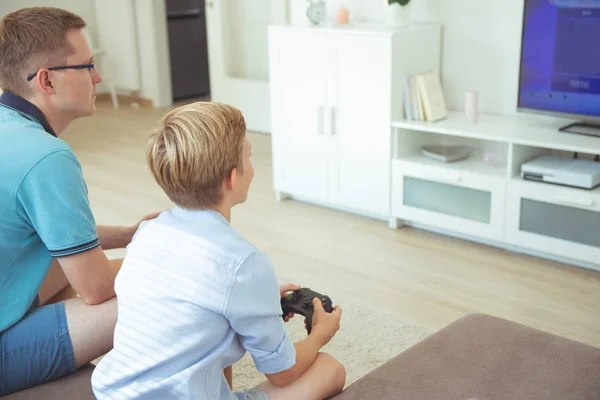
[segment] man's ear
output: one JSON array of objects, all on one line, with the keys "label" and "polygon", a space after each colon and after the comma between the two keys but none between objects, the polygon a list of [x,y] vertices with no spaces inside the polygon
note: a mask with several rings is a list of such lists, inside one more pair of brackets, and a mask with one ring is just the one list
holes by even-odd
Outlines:
[{"label": "man's ear", "polygon": [[50,79],[50,75],[48,69],[40,69],[37,74],[35,78],[35,82],[38,87],[42,90],[42,92],[48,95],[52,95],[56,93],[52,82]]}]

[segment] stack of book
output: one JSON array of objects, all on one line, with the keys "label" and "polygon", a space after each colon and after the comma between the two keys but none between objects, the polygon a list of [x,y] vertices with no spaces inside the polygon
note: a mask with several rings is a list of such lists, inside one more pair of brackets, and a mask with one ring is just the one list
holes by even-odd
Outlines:
[{"label": "stack of book", "polygon": [[410,121],[437,121],[447,117],[447,109],[440,81],[439,74],[434,72],[427,72],[419,74],[407,76],[405,80],[404,95],[404,104],[405,118]]}]

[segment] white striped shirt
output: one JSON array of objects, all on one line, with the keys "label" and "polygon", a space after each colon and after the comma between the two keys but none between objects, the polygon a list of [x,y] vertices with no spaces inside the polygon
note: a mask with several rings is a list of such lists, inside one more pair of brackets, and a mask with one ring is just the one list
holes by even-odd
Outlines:
[{"label": "white striped shirt", "polygon": [[114,349],[105,356],[94,371],[92,379],[93,390],[98,399],[204,399],[211,400],[243,398],[244,394],[232,394],[223,375],[223,369],[241,359],[246,351],[250,352],[259,371],[270,374],[287,370],[295,364],[295,349],[287,334],[282,317],[278,284],[271,261],[234,230],[222,215],[210,210],[194,211],[175,208],[142,225],[130,245],[115,287],[118,299],[118,319],[114,339]]}]

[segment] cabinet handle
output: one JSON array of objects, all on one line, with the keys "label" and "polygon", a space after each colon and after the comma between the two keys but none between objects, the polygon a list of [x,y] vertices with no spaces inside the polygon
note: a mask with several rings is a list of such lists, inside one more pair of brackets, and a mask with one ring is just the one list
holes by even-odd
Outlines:
[{"label": "cabinet handle", "polygon": [[583,207],[591,208],[595,206],[596,202],[593,200],[585,200],[575,199],[563,197],[556,197],[556,201],[563,204],[568,205]]},{"label": "cabinet handle", "polygon": [[458,176],[433,176],[429,178],[425,178],[432,181],[434,181],[441,182],[450,184],[454,184],[459,183],[462,181],[462,177],[457,175]]},{"label": "cabinet handle", "polygon": [[318,106],[317,109],[317,131],[319,136],[323,136],[324,134],[324,112],[325,114],[324,106]]},{"label": "cabinet handle", "polygon": [[331,113],[330,118],[331,116],[331,135],[334,136],[337,134],[337,111],[336,107],[331,107],[330,111]]}]

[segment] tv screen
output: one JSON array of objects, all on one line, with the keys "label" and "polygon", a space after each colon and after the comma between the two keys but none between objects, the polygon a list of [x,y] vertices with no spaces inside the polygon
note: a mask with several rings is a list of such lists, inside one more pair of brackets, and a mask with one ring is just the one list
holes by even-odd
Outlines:
[{"label": "tv screen", "polygon": [[600,117],[600,0],[525,0],[518,103],[519,108],[532,110]]}]

